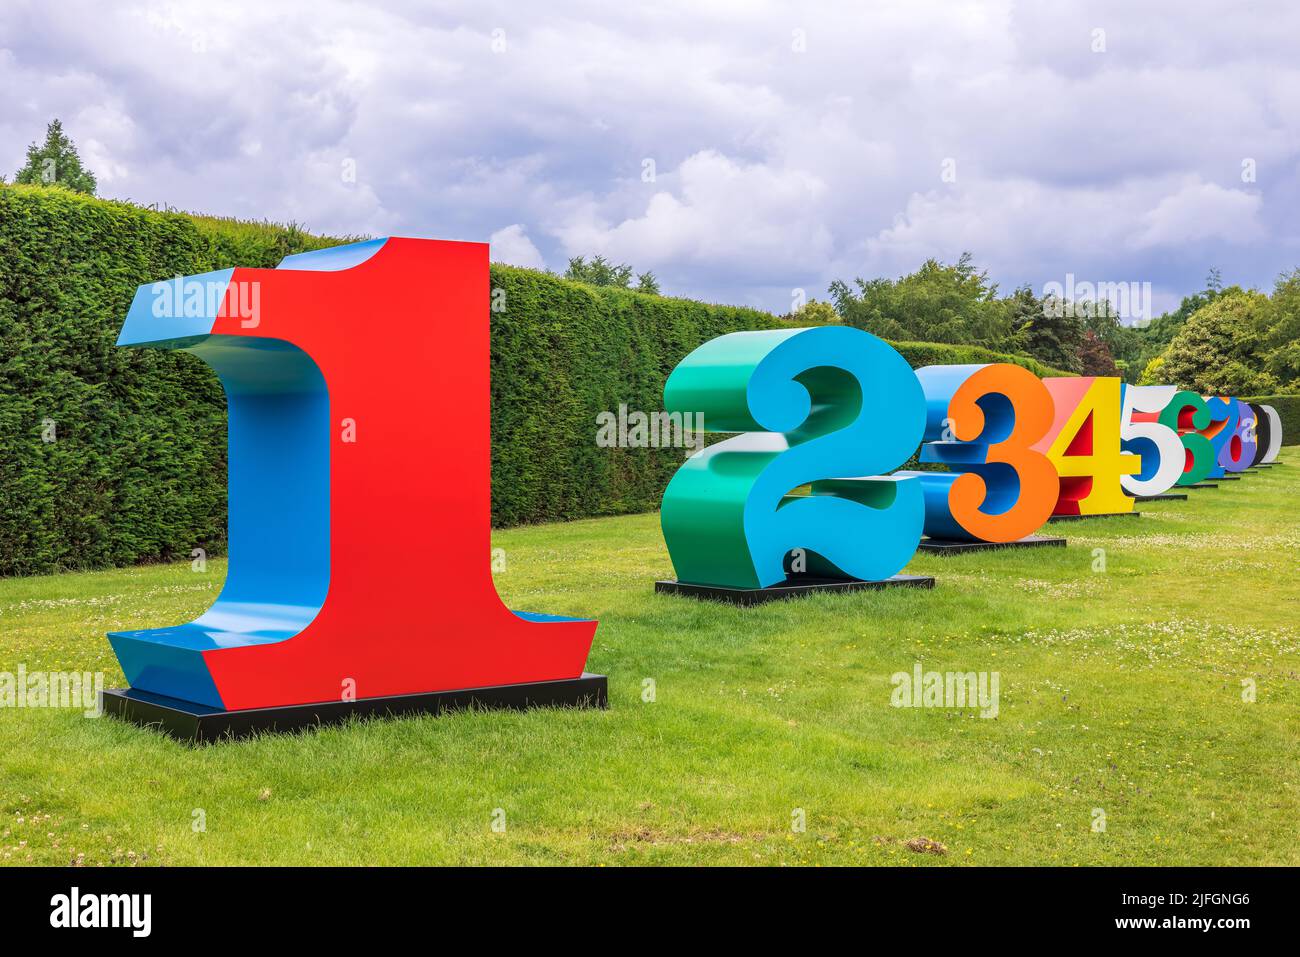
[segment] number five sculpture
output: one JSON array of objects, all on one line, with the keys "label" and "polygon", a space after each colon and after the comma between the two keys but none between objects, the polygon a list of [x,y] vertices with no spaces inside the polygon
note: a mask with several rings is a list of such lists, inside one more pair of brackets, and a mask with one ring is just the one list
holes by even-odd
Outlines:
[{"label": "number five sculpture", "polygon": [[[107,707],[138,720],[167,718],[148,706],[190,703],[195,714],[313,705],[305,721],[357,712],[349,703],[384,702],[384,710],[439,710],[386,699],[479,688],[472,698],[485,704],[604,703],[604,678],[582,675],[597,622],[511,612],[499,600],[490,573],[489,251],[487,245],[392,238],[288,257],[275,269],[234,269],[175,281],[183,294],[160,301],[161,284],[139,287],[117,344],[179,350],[199,356],[216,371],[226,391],[229,414],[229,574],[223,590],[211,609],[189,624],[108,636],[133,690],[105,697]],[[522,693],[519,685],[558,682]],[[455,443],[448,442],[448,417],[455,423]],[[257,302],[256,315],[234,306]]]}]

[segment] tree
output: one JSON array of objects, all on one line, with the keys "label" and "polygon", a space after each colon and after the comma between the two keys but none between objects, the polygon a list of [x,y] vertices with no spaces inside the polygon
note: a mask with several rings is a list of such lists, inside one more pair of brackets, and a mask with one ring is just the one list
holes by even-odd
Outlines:
[{"label": "tree", "polygon": [[[1132,329],[1133,340],[1125,350],[1112,349],[1115,354],[1127,360],[1130,368],[1145,370],[1154,359],[1162,354],[1190,317],[1197,311],[1213,302],[1227,291],[1223,287],[1219,271],[1212,268],[1206,280],[1206,288],[1200,292],[1184,297],[1176,310],[1168,312]],[[1240,289],[1234,286],[1229,289]]]},{"label": "tree", "polygon": [[800,326],[815,326],[835,324],[840,324],[842,320],[841,316],[830,303],[819,301],[814,298],[809,300],[797,309],[782,317],[784,321]]},{"label": "tree", "polygon": [[[1103,298],[1094,300],[1090,299],[1070,304],[1076,316],[1082,319],[1084,331],[1084,340],[1080,349],[1088,348],[1096,360],[1110,370],[1105,375],[1119,375],[1131,382],[1145,364],[1142,360],[1143,338],[1141,332],[1133,327],[1124,325],[1116,308],[1109,300]],[[1104,346],[1106,357],[1101,358],[1095,347],[1085,344],[1089,332]],[[1087,372],[1088,362],[1080,352],[1086,374],[1103,374]]]},{"label": "tree", "polygon": [[631,266],[624,264],[613,264],[600,255],[596,255],[589,263],[583,256],[574,257],[569,260],[568,269],[565,274],[565,278],[598,286],[612,286],[622,288],[629,288],[633,272]]},{"label": "tree", "polygon": [[1086,330],[1083,322],[1064,301],[1051,295],[1040,301],[1025,287],[1014,295],[1016,325],[1010,342],[1014,350],[1062,371],[1077,373],[1082,371],[1080,356]]},{"label": "tree", "polygon": [[661,294],[658,282],[652,271],[647,271],[637,276],[637,282],[636,291],[649,295],[659,295]]},{"label": "tree", "polygon": [[78,192],[94,195],[97,187],[95,175],[83,167],[75,145],[63,131],[62,123],[55,118],[48,126],[45,142],[39,146],[34,142],[27,148],[26,165],[15,174],[15,183],[35,185],[61,185]]},{"label": "tree", "polygon": [[1153,358],[1145,366],[1136,384],[1142,386],[1160,385],[1164,384],[1163,374],[1164,358],[1162,354]]},{"label": "tree", "polygon": [[997,286],[988,280],[987,273],[974,268],[970,253],[963,253],[956,264],[945,264],[933,258],[926,261],[918,271],[895,280],[855,278],[856,291],[842,280],[835,280],[828,289],[835,307],[846,323],[887,339],[983,345],[992,349],[1004,346],[1011,332],[1007,308],[997,296]]},{"label": "tree", "polygon": [[[564,278],[597,286],[632,289],[633,268],[627,264],[614,264],[601,255],[596,255],[589,262],[584,256],[570,257]],[[650,295],[661,295],[658,280],[650,270],[638,275],[635,291]]]},{"label": "tree", "polygon": [[1041,314],[1043,306],[1042,302],[1034,292],[1030,285],[1024,284],[1003,300],[1007,321],[1013,337],[1018,329],[1022,329],[1033,316]]},{"label": "tree", "polygon": [[1284,384],[1288,391],[1300,391],[1300,267],[1278,276],[1270,304],[1271,313],[1267,335],[1265,364],[1268,371]]},{"label": "tree", "polygon": [[1166,349],[1161,374],[1167,382],[1205,394],[1224,395],[1254,395],[1275,391],[1278,379],[1264,370],[1265,333],[1275,311],[1267,296],[1259,292],[1230,287],[1211,303],[1201,308],[1190,317]]},{"label": "tree", "polygon": [[1117,376],[1119,372],[1109,347],[1103,339],[1092,329],[1086,329],[1079,351],[1079,362],[1082,374],[1086,376]]}]

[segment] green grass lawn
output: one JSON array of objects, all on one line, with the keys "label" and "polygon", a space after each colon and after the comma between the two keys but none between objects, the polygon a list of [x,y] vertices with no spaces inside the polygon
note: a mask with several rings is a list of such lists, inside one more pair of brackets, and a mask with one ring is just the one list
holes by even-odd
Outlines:
[{"label": "green grass lawn", "polygon": [[[600,618],[589,669],[610,675],[610,710],[483,713],[353,724],[309,733],[193,748],[137,727],[64,709],[0,709],[0,858],[6,864],[430,864],[441,863],[722,864],[1300,864],[1300,581],[1300,466],[1289,464],[1173,502],[1144,504],[1138,519],[1098,519],[1052,526],[1070,547],[915,558],[908,571],[935,575],[937,588],[820,597],[742,609],[653,594],[652,582],[672,574],[654,514],[509,530],[493,536],[507,557],[497,585],[513,608]],[[184,564],[0,581],[0,671],[103,670],[109,687],[123,683],[104,632],[179,623],[201,612],[219,591],[225,563],[213,560],[202,574]],[[920,661],[926,670],[1000,673],[1000,714],[988,720],[972,709],[892,708],[890,676]],[[943,844],[945,854],[911,850],[918,837]],[[1243,701],[1243,679],[1255,682],[1256,701]],[[655,681],[655,701],[643,701],[644,679]],[[495,809],[504,810],[505,832],[492,829]],[[1105,832],[1094,831],[1095,808],[1105,815]],[[799,808],[807,830],[792,829]]]}]

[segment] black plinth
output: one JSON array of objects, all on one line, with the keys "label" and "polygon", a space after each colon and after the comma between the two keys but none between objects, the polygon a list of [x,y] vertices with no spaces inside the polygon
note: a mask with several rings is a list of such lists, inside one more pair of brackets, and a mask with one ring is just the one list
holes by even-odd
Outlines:
[{"label": "black plinth", "polygon": [[1178,486],[1180,488],[1185,489],[1195,489],[1216,488],[1218,487],[1216,482],[1201,482],[1193,484]]},{"label": "black plinth", "polygon": [[729,603],[740,606],[752,606],[776,600],[784,600],[812,594],[839,593],[895,587],[934,588],[935,579],[929,576],[897,575],[885,580],[872,581],[799,575],[789,577],[782,583],[765,588],[748,589],[694,584],[663,580],[655,582],[655,592]]},{"label": "black plinth", "polygon": [[1221,481],[1237,481],[1241,479],[1240,475],[1225,475],[1219,477],[1215,479],[1216,482]]},{"label": "black plinth", "polygon": [[1052,516],[1048,519],[1048,523],[1086,519],[1103,518],[1128,517],[1139,517],[1141,512],[1135,510],[1127,512],[1111,513],[1086,514],[1080,515],[1076,514],[1056,515]]},{"label": "black plinth", "polygon": [[1037,547],[1066,547],[1066,538],[1060,537],[1031,535],[1018,540],[1007,542],[977,542],[931,538],[923,538],[918,547],[919,550],[939,554],[952,554],[1000,549]]},{"label": "black plinth", "polygon": [[99,693],[103,713],[164,732],[179,740],[198,743],[246,737],[258,733],[286,733],[345,721],[350,718],[394,717],[441,713],[472,708],[519,710],[561,706],[589,708],[607,708],[607,678],[603,675],[584,673],[579,678],[562,680],[278,707],[227,711],[134,689],[111,689]]},{"label": "black plinth", "polygon": [[1134,496],[1135,502],[1165,501],[1182,500],[1187,500],[1188,496],[1184,493],[1161,493],[1153,495],[1142,495]]}]

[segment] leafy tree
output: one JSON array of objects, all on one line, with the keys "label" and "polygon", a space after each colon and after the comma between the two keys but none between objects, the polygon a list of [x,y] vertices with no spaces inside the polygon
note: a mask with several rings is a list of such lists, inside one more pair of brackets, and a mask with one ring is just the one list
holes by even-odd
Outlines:
[{"label": "leafy tree", "polygon": [[660,287],[657,279],[652,271],[647,271],[637,276],[637,282],[636,291],[649,295],[661,295]]},{"label": "leafy tree", "polygon": [[1164,352],[1161,373],[1167,382],[1206,394],[1229,395],[1251,395],[1271,392],[1277,388],[1277,378],[1263,370],[1262,352],[1265,347],[1265,333],[1275,311],[1267,296],[1258,292],[1229,286],[1212,302],[1192,314]]},{"label": "leafy tree", "polygon": [[1088,376],[1117,376],[1119,372],[1109,346],[1093,329],[1085,329],[1079,352],[1079,362],[1082,374]]},{"label": "leafy tree", "polygon": [[[1083,322],[1063,300],[1050,295],[1039,302],[1028,289],[1016,291],[1016,326],[1010,343],[1014,350],[1062,371],[1078,373],[1082,371],[1080,356],[1086,330]],[[1036,309],[1024,308],[1035,303]]]},{"label": "leafy tree", "polygon": [[1267,353],[1265,362],[1267,370],[1286,385],[1287,391],[1300,391],[1300,267],[1278,277],[1270,303],[1271,313],[1266,342]]},{"label": "leafy tree", "polygon": [[1163,355],[1151,359],[1143,369],[1136,384],[1141,386],[1158,385],[1164,384],[1163,374],[1164,358]]},{"label": "leafy tree", "polygon": [[797,326],[814,326],[836,324],[842,323],[841,316],[830,303],[819,301],[814,298],[809,300],[796,310],[784,316],[783,320]]},{"label": "leafy tree", "polygon": [[933,258],[926,261],[917,272],[892,280],[880,278],[870,280],[854,279],[855,290],[839,279],[828,288],[835,307],[846,323],[887,339],[982,345],[988,348],[999,348],[1005,344],[1011,333],[1007,307],[997,296],[997,286],[988,280],[987,273],[975,269],[969,253],[963,253],[956,264],[945,264]]},{"label": "leafy tree", "polygon": [[565,278],[598,286],[613,286],[623,288],[629,288],[633,272],[631,266],[624,264],[613,264],[600,255],[596,255],[589,262],[582,256],[574,257],[569,260]]},{"label": "leafy tree", "polygon": [[661,295],[658,280],[650,270],[637,275],[637,285],[632,287],[633,269],[629,264],[614,264],[599,254],[588,260],[581,256],[570,258],[564,278],[597,286],[630,289],[650,295]]},{"label": "leafy tree", "polygon": [[1006,320],[1009,325],[1013,338],[1016,331],[1022,328],[1032,317],[1041,314],[1043,307],[1043,302],[1033,291],[1031,285],[1025,284],[1016,289],[1011,295],[1002,300],[1006,313]]},{"label": "leafy tree", "polygon": [[[1135,376],[1145,363],[1141,362],[1143,339],[1141,332],[1133,327],[1124,325],[1113,304],[1105,298],[1098,300],[1087,300],[1071,304],[1076,315],[1082,319],[1084,330],[1084,340],[1081,344],[1081,350],[1087,349],[1089,354],[1104,367],[1113,370],[1103,373],[1086,372],[1089,362],[1082,351],[1080,355],[1086,374],[1120,375],[1130,382],[1129,370]],[[1095,347],[1086,343],[1089,332],[1105,347],[1106,358],[1101,358]]]},{"label": "leafy tree", "polygon": [[15,183],[35,185],[61,185],[78,192],[94,195],[97,187],[95,175],[83,167],[75,145],[63,131],[62,123],[55,118],[48,126],[45,142],[39,146],[34,142],[27,148],[26,165],[15,174]]},{"label": "leafy tree", "polygon": [[1123,351],[1113,349],[1117,355],[1127,359],[1131,368],[1145,370],[1154,359],[1162,354],[1190,317],[1199,310],[1213,302],[1225,293],[1219,270],[1212,268],[1206,280],[1206,289],[1183,298],[1177,310],[1163,314],[1142,325],[1133,327],[1133,342]]}]

